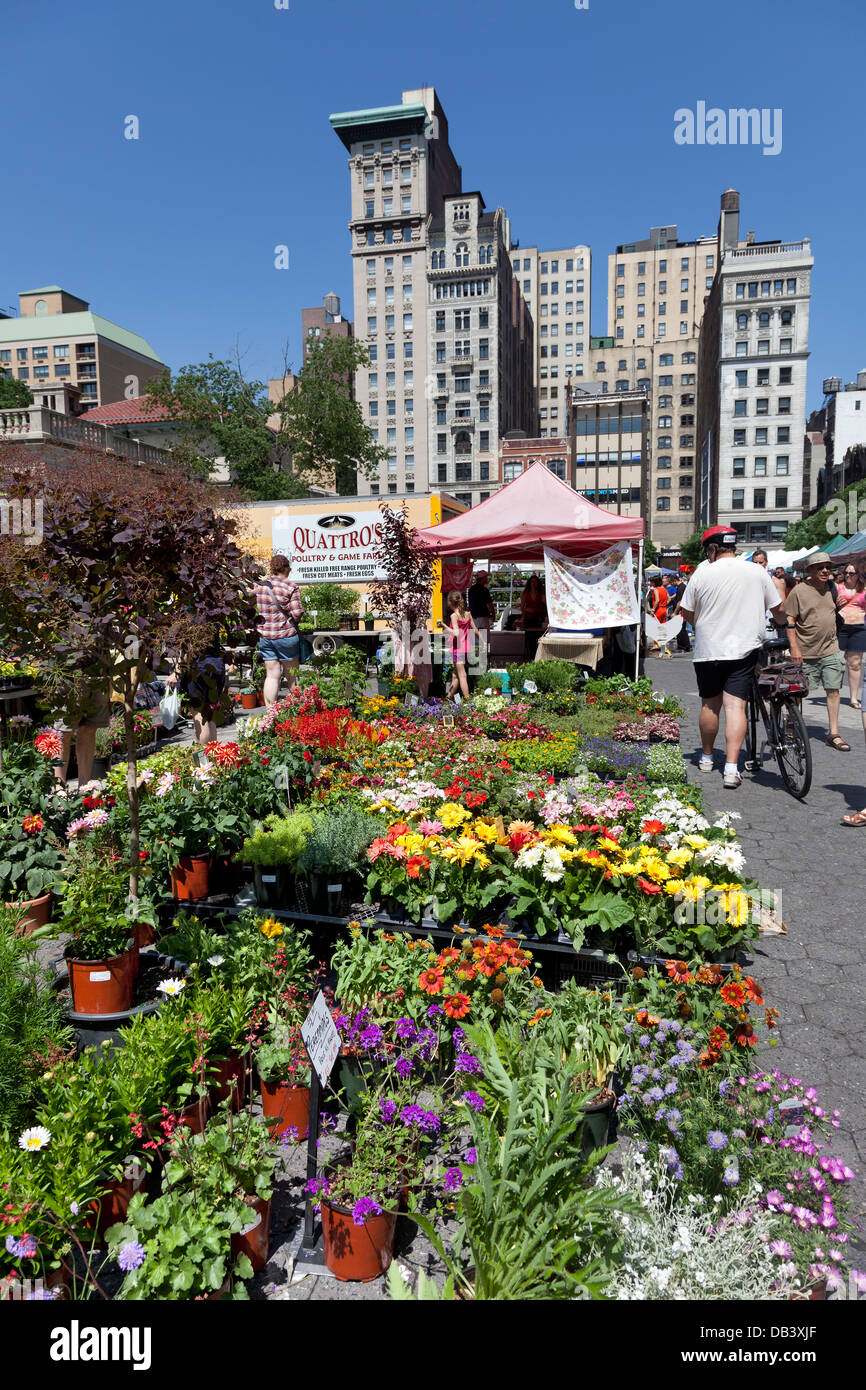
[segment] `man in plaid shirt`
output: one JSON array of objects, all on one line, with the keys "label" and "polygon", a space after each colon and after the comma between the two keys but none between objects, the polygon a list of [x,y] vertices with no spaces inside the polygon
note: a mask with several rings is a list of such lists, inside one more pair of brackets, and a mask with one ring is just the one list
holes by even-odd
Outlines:
[{"label": "man in plaid shirt", "polygon": [[299,588],[288,579],[290,564],[285,555],[274,555],[270,563],[270,576],[254,586],[258,613],[259,651],[265,663],[266,673],[264,696],[266,707],[271,708],[277,701],[282,674],[286,676],[290,690],[295,681],[299,662],[299,641],[297,624],[303,613]]}]

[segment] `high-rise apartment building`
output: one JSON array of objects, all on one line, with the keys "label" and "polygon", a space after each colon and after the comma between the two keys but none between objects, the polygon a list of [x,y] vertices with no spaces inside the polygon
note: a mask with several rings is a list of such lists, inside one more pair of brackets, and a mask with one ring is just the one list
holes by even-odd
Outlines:
[{"label": "high-rise apartment building", "polygon": [[[531,343],[531,322],[511,274],[509,225],[502,209],[487,215],[480,194],[463,195],[461,171],[449,146],[447,119],[433,87],[404,92],[401,105],[332,115],[331,123],[349,153],[355,332],[368,346],[371,363],[356,374],[355,394],[365,419],[388,452],[388,461],[372,481],[358,479],[363,495],[431,490],[445,471],[448,488],[455,486],[459,459],[463,497],[475,503],[486,490],[482,467],[494,473],[500,432],[531,425],[531,359],[521,367]],[[437,361],[438,344],[443,344],[444,361]],[[480,357],[485,337],[489,357]]]},{"label": "high-rise apartment building", "polygon": [[843,385],[841,377],[826,378],[823,384],[824,404],[807,419],[804,443],[805,456],[803,506],[806,511],[822,506],[843,488],[863,478],[863,456],[866,449],[866,370],[860,370],[855,380]]},{"label": "high-rise apartment building", "polygon": [[431,486],[446,487],[466,506],[484,501],[498,485],[499,440],[510,431],[525,428],[532,416],[533,324],[511,272],[509,223],[502,208],[486,213],[481,195],[476,192],[445,197],[443,219],[433,219],[429,231],[430,260],[427,358],[431,368],[426,391]]},{"label": "high-rise apartment building", "polygon": [[566,424],[565,385],[571,379],[581,379],[585,375],[590,333],[591,254],[589,246],[581,244],[551,251],[517,245],[510,253],[514,274],[535,326],[534,382],[540,438],[554,438],[562,432]]},{"label": "high-rise apartment building", "polygon": [[697,495],[696,480],[697,365],[700,325],[717,266],[716,238],[680,241],[676,225],[652,227],[648,239],[620,245],[608,259],[608,339],[614,346],[590,349],[591,380],[607,379],[609,391],[646,388],[650,393],[649,467],[646,491],[647,531],[661,552],[674,552],[695,529]]},{"label": "high-rise apartment building", "polygon": [[809,240],[755,242],[751,232],[744,241],[739,239],[739,195],[733,189],[723,193],[717,239],[719,267],[705,311],[700,342],[699,394],[700,522],[733,524],[745,542],[777,542],[803,513],[803,460],[811,269],[813,262]]},{"label": "high-rise apartment building", "polygon": [[91,312],[88,303],[54,285],[19,294],[20,316],[0,318],[0,369],[26,382],[40,404],[42,392],[55,393],[55,402],[60,399],[64,387],[73,387],[79,393],[77,409],[82,412],[96,406],[142,395],[145,381],[160,376],[168,370],[143,338]]},{"label": "high-rise apartment building", "polygon": [[[342,316],[340,297],[330,291],[324,298],[321,305],[302,309],[303,361],[306,365],[310,341],[327,336],[350,339],[353,335],[353,324]],[[354,378],[352,373],[349,381],[352,386]]]}]

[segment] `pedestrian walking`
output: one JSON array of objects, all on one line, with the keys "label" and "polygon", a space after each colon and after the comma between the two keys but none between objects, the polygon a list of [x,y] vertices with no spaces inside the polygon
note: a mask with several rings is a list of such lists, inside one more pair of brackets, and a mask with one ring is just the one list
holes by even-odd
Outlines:
[{"label": "pedestrian walking", "polygon": [[837,635],[840,649],[845,657],[851,707],[861,710],[861,695],[863,655],[866,650],[866,578],[852,565],[847,565],[837,589],[836,598],[838,616],[841,620]]},{"label": "pedestrian walking", "polygon": [[757,660],[764,641],[766,609],[770,608],[778,622],[785,623],[785,611],[770,578],[762,567],[746,563],[736,558],[737,533],[730,528],[716,525],[703,533],[702,540],[708,564],[700,566],[691,577],[680,605],[681,616],[695,627],[694,668],[702,704],[699,722],[702,746],[699,772],[710,773],[714,770],[714,747],[719,728],[719,714],[724,707],[726,758],[722,783],[726,789],[737,789],[742,781],[737,764],[746,732],[746,706]]},{"label": "pedestrian walking", "polygon": [[269,576],[254,586],[258,612],[259,652],[265,663],[264,701],[269,709],[277,702],[282,676],[286,677],[290,689],[295,682],[299,666],[300,650],[298,623],[304,612],[298,587],[289,580],[290,565],[286,556],[278,554],[272,557],[269,568]]},{"label": "pedestrian walking", "polygon": [[478,629],[461,593],[452,590],[447,596],[447,609],[449,616],[448,630],[451,642],[451,658],[453,667],[450,687],[447,693],[449,700],[457,693],[458,688],[464,699],[469,697],[469,690],[466,665],[470,650],[470,631],[478,635]]},{"label": "pedestrian walking", "polygon": [[850,751],[850,745],[839,735],[838,720],[841,698],[840,694],[845,672],[845,661],[837,636],[837,606],[830,580],[832,569],[830,558],[826,553],[819,553],[806,560],[806,580],[795,587],[785,602],[784,607],[789,619],[788,634],[791,659],[801,664],[810,686],[817,685],[825,690],[828,715],[828,745],[838,751]]}]

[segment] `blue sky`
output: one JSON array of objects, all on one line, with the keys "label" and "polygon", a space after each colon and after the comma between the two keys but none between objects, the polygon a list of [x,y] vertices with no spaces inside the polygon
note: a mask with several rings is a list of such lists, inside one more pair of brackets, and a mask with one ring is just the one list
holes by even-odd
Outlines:
[{"label": "blue sky", "polygon": [[[412,3],[295,0],[279,11],[272,0],[152,0],[146,5],[90,0],[68,5],[2,0],[3,92],[7,123],[0,158],[0,308],[17,304],[17,291],[55,282],[88,300],[94,310],[143,335],[172,368],[239,350],[249,376],[279,375],[286,345],[291,363],[300,363],[300,311],[334,288],[352,316],[346,155],[327,118],[331,112],[400,102],[402,89],[436,85],[467,189],[481,189],[488,206],[503,205],[523,245],[589,242],[593,253],[593,333],[606,331],[606,257],[618,243],[647,236],[651,224],[677,223],[681,239],[716,232],[720,192],[731,185],[741,192],[741,228],[760,239],[811,237],[814,257],[809,404],[819,405],[823,376],[853,377],[866,363],[863,250],[866,197],[862,168],[862,58],[866,13],[861,0],[731,0],[722,8],[688,0],[589,0],[588,10],[575,10],[574,0]],[[701,102],[720,107],[783,108],[782,151],[769,157],[757,146],[680,146],[674,143],[674,110]],[[290,269],[274,269],[274,246],[289,246]],[[124,140],[124,118],[139,117],[140,139]]]}]

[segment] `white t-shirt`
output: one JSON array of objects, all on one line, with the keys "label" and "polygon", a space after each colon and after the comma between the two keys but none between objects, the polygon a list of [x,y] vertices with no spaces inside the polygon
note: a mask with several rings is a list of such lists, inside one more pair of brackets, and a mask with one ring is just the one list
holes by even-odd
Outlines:
[{"label": "white t-shirt", "polygon": [[695,645],[694,662],[736,660],[761,647],[766,636],[765,623],[766,609],[779,606],[780,601],[775,585],[763,568],[735,557],[720,559],[700,566],[691,577],[680,606],[694,612]]}]

